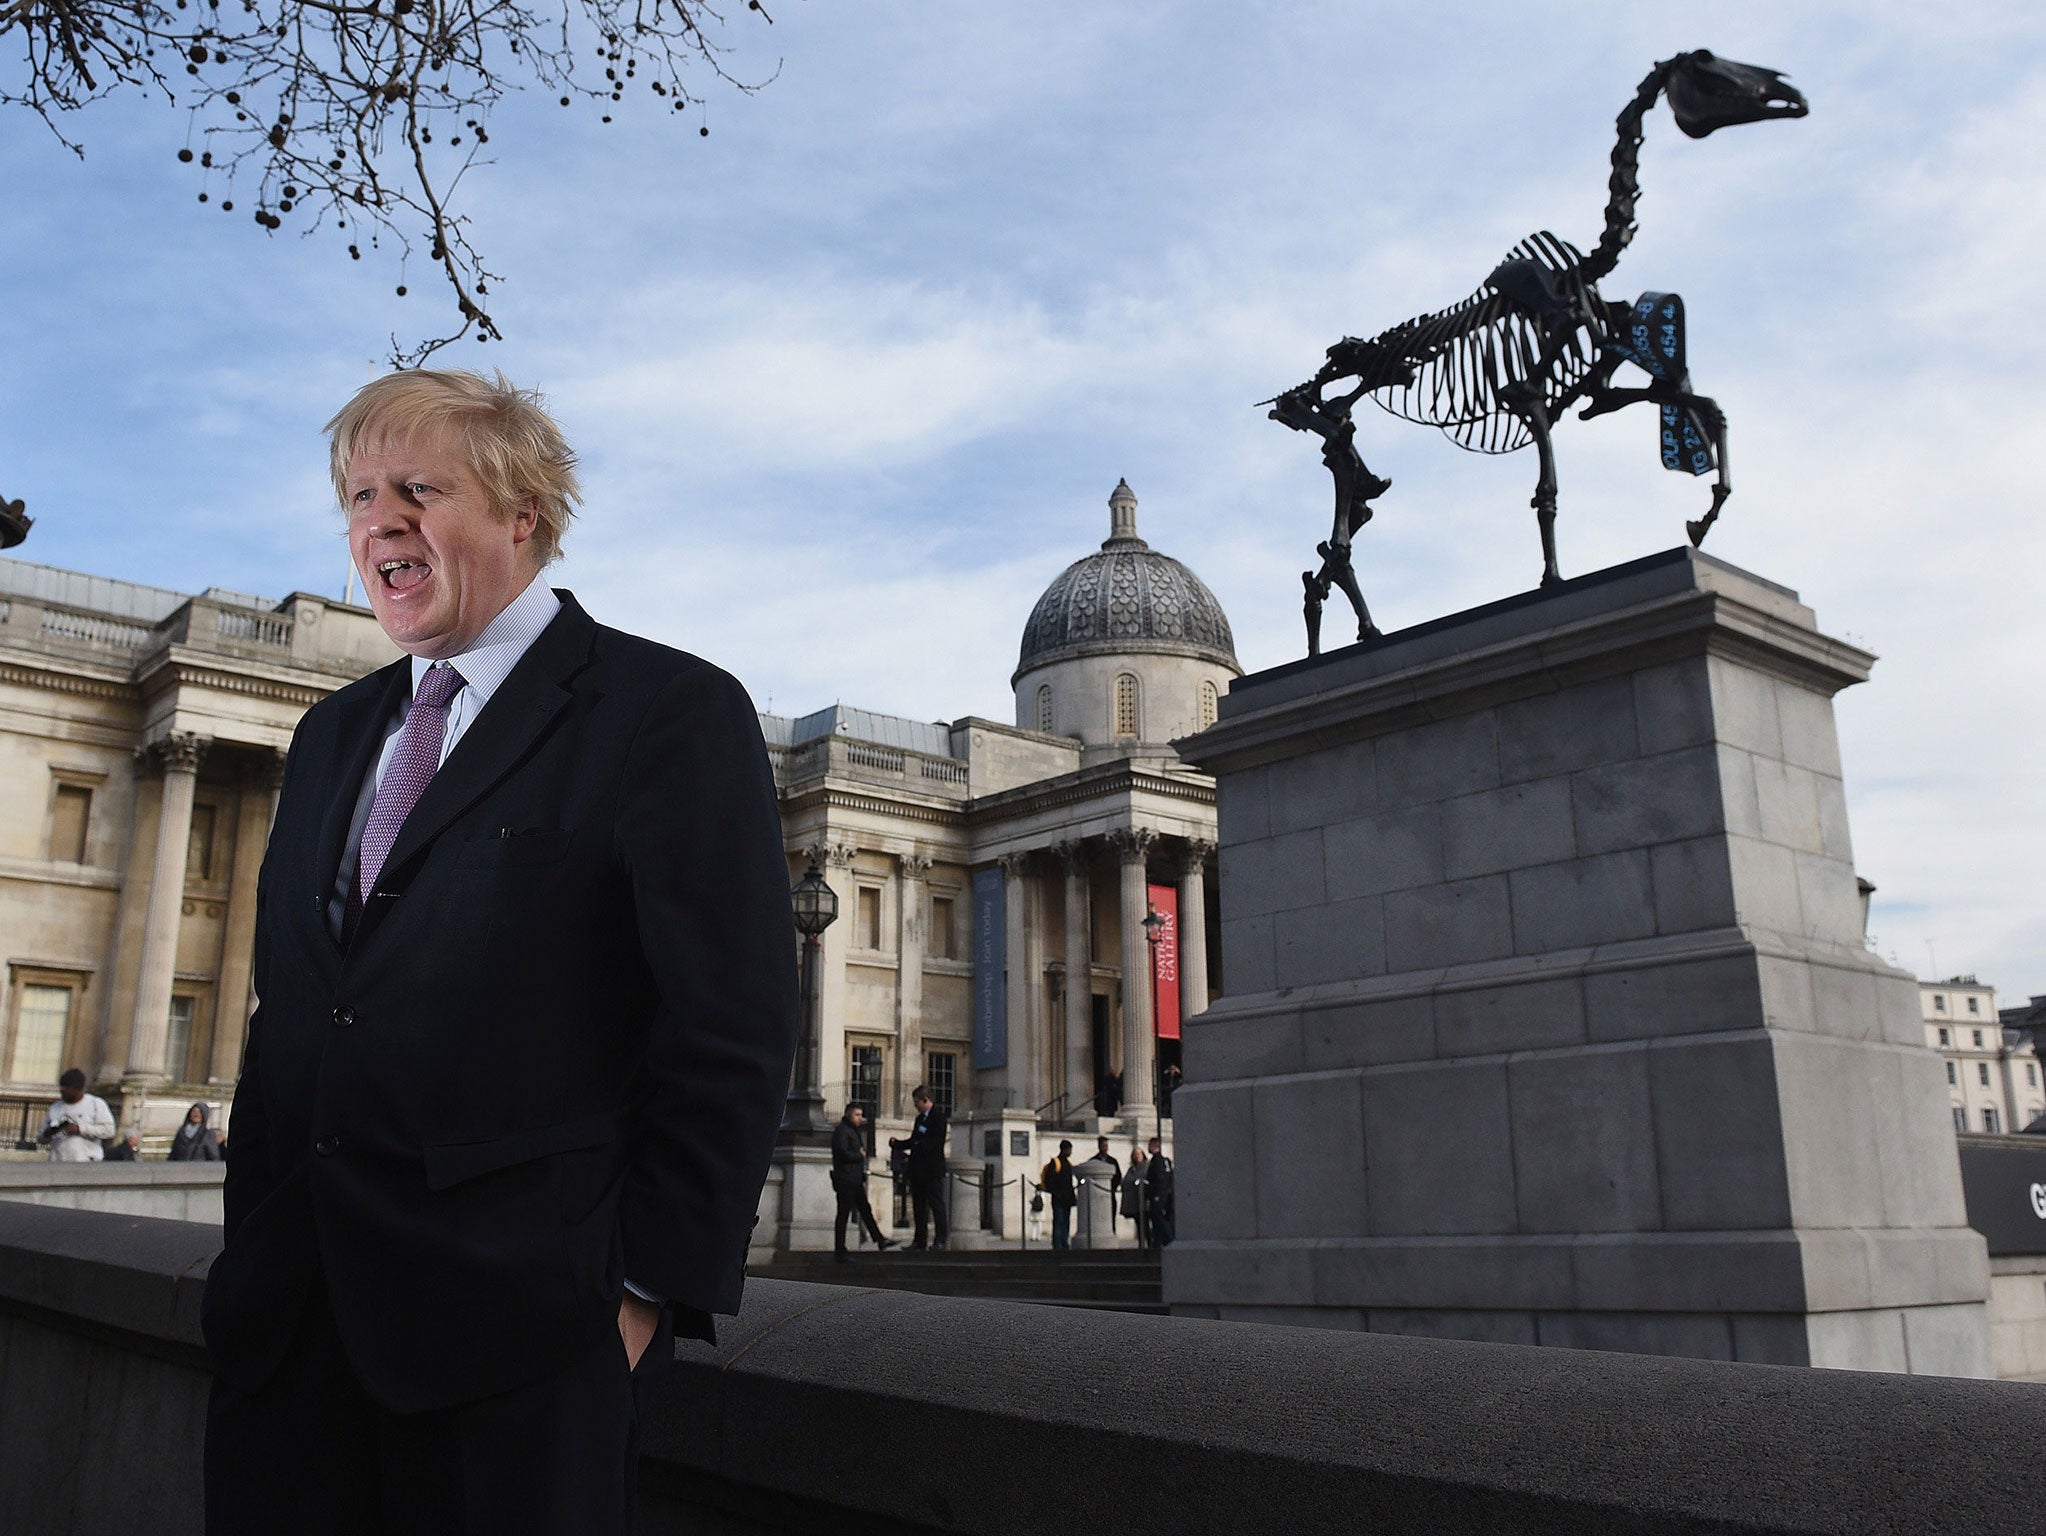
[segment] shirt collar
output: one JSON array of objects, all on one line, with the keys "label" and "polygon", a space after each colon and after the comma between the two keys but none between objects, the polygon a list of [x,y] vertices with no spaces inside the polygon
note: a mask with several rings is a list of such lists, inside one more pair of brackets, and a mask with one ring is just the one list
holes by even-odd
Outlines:
[{"label": "shirt collar", "polygon": [[[480,709],[503,683],[515,666],[560,610],[560,600],[546,582],[537,575],[484,629],[468,650],[447,659],[462,676],[466,690],[474,696],[474,707]],[[432,661],[415,655],[412,659],[412,681],[415,693]]]}]

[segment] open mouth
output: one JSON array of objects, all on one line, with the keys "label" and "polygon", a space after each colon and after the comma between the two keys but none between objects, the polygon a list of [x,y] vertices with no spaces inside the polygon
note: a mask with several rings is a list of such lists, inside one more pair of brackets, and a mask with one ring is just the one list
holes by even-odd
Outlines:
[{"label": "open mouth", "polygon": [[401,559],[391,559],[379,563],[376,568],[380,581],[387,591],[401,594],[416,588],[431,575],[431,567],[423,563]]}]

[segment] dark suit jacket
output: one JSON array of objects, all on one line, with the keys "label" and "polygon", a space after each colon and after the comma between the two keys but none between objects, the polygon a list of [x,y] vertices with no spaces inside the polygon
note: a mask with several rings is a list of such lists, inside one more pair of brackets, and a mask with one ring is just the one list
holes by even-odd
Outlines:
[{"label": "dark suit jacket", "polygon": [[933,1103],[930,1109],[916,1115],[908,1141],[906,1173],[912,1182],[929,1183],[942,1179],[946,1171],[948,1116],[940,1105]]},{"label": "dark suit jacket", "polygon": [[254,982],[259,996],[234,1109],[225,1198],[226,1248],[211,1268],[203,1320],[218,1372],[233,1386],[253,1392],[272,1374],[306,1297],[321,1284],[355,1371],[373,1397],[398,1412],[446,1406],[540,1379],[614,1330],[623,1279],[704,1313],[737,1310],[746,1246],[788,1086],[799,1014],[788,878],[772,779],[751,701],[732,678],[697,658],[595,624],[566,592],[558,614],[461,738],[404,825],[346,952],[328,934],[326,910],[358,792],[391,717],[410,693],[407,658],[315,705],[294,736],[260,885]]}]

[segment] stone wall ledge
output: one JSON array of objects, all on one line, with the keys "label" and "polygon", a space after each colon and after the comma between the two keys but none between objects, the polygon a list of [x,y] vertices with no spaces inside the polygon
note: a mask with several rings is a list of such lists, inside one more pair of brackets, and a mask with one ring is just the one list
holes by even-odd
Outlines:
[{"label": "stone wall ledge", "polygon": [[13,1190],[48,1188],[162,1186],[220,1187],[225,1179],[225,1162],[173,1162],[158,1160],[131,1162],[60,1163],[45,1161],[0,1163],[0,1200]]},{"label": "stone wall ledge", "polygon": [[1234,1305],[1274,1305],[1303,1280],[1320,1307],[1381,1309],[1506,1308],[1551,1311],[1814,1313],[1980,1301],[1989,1274],[1979,1234],[1964,1229],[1845,1229],[1497,1235],[1416,1234],[1235,1240],[1184,1236],[1168,1251],[1163,1279],[1168,1303],[1197,1294],[1203,1301]]},{"label": "stone wall ledge", "polygon": [[[1919,1531],[2034,1532],[2045,1487],[2033,1449],[2046,1414],[2046,1388],[2026,1384],[1797,1369],[1115,1314],[756,1279],[718,1347],[678,1345],[677,1365],[643,1426],[642,1531],[966,1532],[1005,1536],[1073,1529],[1081,1511],[1107,1511],[1128,1532],[1407,1530],[1706,1533]],[[66,1476],[0,1478],[0,1527],[59,1531],[123,1520],[165,1533],[198,1530],[197,1304],[216,1237],[197,1225],[0,1203],[0,1416],[14,1468],[68,1467]],[[131,1400],[139,1391],[180,1399],[161,1412]]]}]

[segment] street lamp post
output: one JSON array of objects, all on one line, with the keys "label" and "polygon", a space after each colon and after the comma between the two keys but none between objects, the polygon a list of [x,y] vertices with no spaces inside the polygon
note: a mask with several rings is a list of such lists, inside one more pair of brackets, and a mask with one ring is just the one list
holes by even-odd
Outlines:
[{"label": "street lamp post", "polygon": [[821,1035],[819,976],[821,953],[820,936],[836,920],[838,901],[814,858],[803,878],[791,891],[795,925],[802,938],[801,984],[803,997],[803,1022],[795,1069],[785,1106],[780,1135],[784,1141],[807,1141],[827,1139],[831,1131],[817,1074]]},{"label": "street lamp post", "polygon": [[1157,1020],[1155,990],[1158,971],[1157,950],[1168,921],[1158,913],[1155,907],[1147,905],[1147,915],[1142,923],[1148,948],[1150,963],[1145,985],[1154,989],[1154,1000],[1152,1010],[1154,1045],[1152,1064],[1154,1078],[1151,1103],[1156,1107],[1163,1118],[1162,1073],[1159,1069],[1155,1047]]}]

